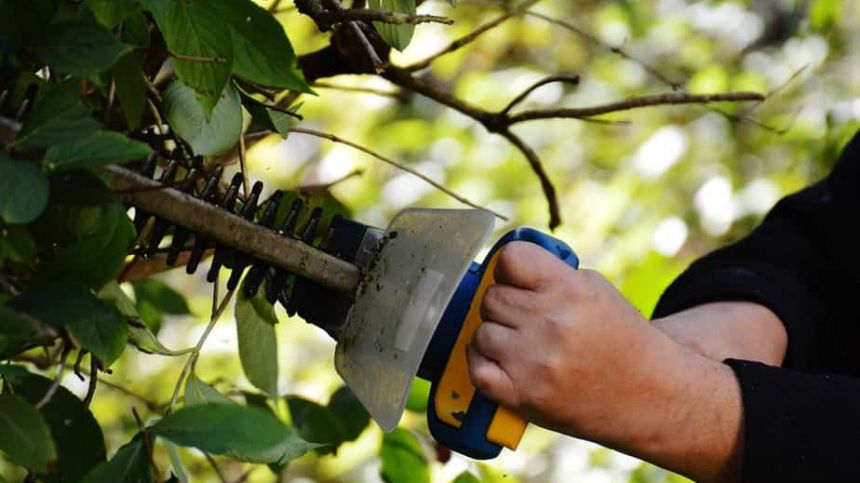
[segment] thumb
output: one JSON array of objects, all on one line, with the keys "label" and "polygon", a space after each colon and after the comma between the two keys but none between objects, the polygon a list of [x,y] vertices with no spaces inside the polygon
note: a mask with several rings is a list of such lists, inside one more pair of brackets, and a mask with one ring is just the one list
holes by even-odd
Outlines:
[{"label": "thumb", "polygon": [[513,381],[505,370],[496,362],[483,355],[471,344],[466,347],[466,352],[470,376],[472,383],[479,392],[500,405],[511,408],[516,408],[519,404],[519,399],[515,390]]}]

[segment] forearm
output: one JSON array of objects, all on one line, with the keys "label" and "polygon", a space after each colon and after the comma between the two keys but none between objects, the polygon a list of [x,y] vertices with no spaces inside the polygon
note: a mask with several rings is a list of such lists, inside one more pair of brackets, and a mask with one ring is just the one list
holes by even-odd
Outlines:
[{"label": "forearm", "polygon": [[787,345],[787,336],[785,328],[777,316],[764,306],[751,302],[727,301],[700,305],[653,321],[653,325],[665,333],[679,344],[715,361],[720,361],[731,358],[760,362],[774,366],[780,366],[784,358]]},{"label": "forearm", "polygon": [[731,368],[679,345],[660,331],[654,330],[645,336],[651,356],[643,356],[641,377],[621,392],[626,395],[617,407],[608,408],[609,419],[603,421],[597,420],[580,430],[580,436],[638,457],[701,482],[726,482],[738,480],[742,437],[742,406],[740,388]]}]

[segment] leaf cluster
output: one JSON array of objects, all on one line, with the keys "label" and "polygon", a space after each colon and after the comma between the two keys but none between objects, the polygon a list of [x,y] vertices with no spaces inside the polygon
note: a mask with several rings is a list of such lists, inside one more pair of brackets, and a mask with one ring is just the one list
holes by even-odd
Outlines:
[{"label": "leaf cluster", "polygon": [[[279,395],[275,309],[260,295],[238,298],[235,308],[240,360],[249,381],[263,393],[248,393],[241,404],[200,380],[194,369],[203,340],[195,348],[171,349],[157,337],[166,317],[192,315],[184,296],[157,278],[142,277],[120,287],[141,239],[152,226],[133,223],[122,197],[114,192],[104,166],[178,163],[183,176],[194,168],[209,172],[233,158],[249,125],[285,136],[298,117],[291,101],[297,93],[311,93],[285,29],[270,12],[249,0],[0,0],[0,225],[0,454],[38,480],[67,482],[160,481],[165,477],[152,455],[156,445],[164,444],[172,458],[173,474],[184,473],[175,446],[195,447],[207,453],[281,469],[291,460],[313,449],[328,453],[359,436],[370,420],[359,403],[345,388],[336,392],[327,406]],[[182,402],[145,404],[153,414],[146,424],[138,418],[135,436],[108,459],[103,431],[89,409],[101,372],[109,372],[130,345],[145,353],[187,358],[187,377],[178,381],[185,394]],[[381,34],[397,48],[406,47],[414,25],[403,23]],[[62,386],[63,376],[73,367],[75,375],[89,382],[83,401]],[[345,209],[324,190],[311,194],[327,210]],[[414,13],[414,1],[391,5],[396,12]],[[56,371],[52,380],[34,372],[50,373]]]}]

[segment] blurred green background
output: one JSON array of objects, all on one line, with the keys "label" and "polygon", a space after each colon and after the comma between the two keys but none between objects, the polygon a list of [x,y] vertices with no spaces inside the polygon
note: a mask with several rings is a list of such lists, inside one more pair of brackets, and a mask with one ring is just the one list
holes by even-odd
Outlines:
[{"label": "blurred green background", "polygon": [[[534,92],[520,108],[589,106],[637,95],[671,91],[664,81],[649,73],[649,67],[691,92],[750,90],[772,94],[761,104],[654,107],[611,115],[612,125],[561,119],[521,124],[514,129],[540,154],[559,193],[564,223],[554,233],[576,249],[585,267],[602,271],[647,316],[664,288],[692,259],[748,233],[778,198],[822,177],[833,164],[840,148],[860,126],[860,3],[856,0],[808,0],[688,1],[684,0],[542,0],[531,9],[543,16],[523,15],[503,23],[467,47],[433,63],[429,74],[461,99],[498,110],[520,91],[546,75],[580,74],[579,86],[550,84]],[[504,139],[488,133],[473,120],[420,96],[407,94],[375,76],[339,76],[315,88],[319,96],[303,96],[303,126],[336,134],[408,165],[471,200],[508,215],[511,221],[496,223],[496,236],[520,224],[546,228],[548,211],[537,180],[519,152]],[[272,134],[249,148],[249,176],[265,181],[267,190],[329,183],[360,169],[361,174],[336,184],[331,190],[358,221],[381,226],[404,206],[461,207],[459,203],[424,182],[346,146],[295,133],[286,140]],[[486,482],[666,482],[685,480],[625,455],[531,426],[517,452],[504,451],[498,459],[481,464],[456,455],[437,455],[421,412],[408,412],[401,425],[419,436],[433,481],[449,482],[466,469]],[[131,405],[148,417],[143,399],[160,403],[169,399],[183,360],[127,350],[105,379],[135,394],[100,384],[92,409],[105,430],[110,455],[136,431]],[[278,307],[279,393],[300,395],[323,404],[340,383],[332,364],[334,344],[322,331],[282,312]],[[341,446],[336,455],[307,455],[291,463],[282,481],[379,482],[381,430],[371,424],[357,441]],[[505,11],[499,3],[464,0],[455,9],[442,0],[422,3],[418,12],[451,16],[455,25],[420,24],[409,47],[392,58],[398,65],[421,59]],[[193,346],[207,322],[211,292],[202,275],[188,276],[178,269],[157,277],[187,297],[192,315],[163,315],[160,340],[171,349]],[[242,374],[237,352],[236,332],[230,309],[216,326],[203,351],[196,373],[228,395],[251,387]],[[278,15],[299,55],[325,45],[325,36],[285,1]],[[265,467],[217,459],[226,481],[272,481],[278,479]],[[194,481],[220,481],[200,452],[182,449],[181,455]],[[63,383],[77,394],[86,392],[86,384],[67,374]],[[22,476],[0,461],[0,472],[15,482]],[[155,453],[163,468],[169,464],[162,446]],[[616,54],[612,47],[621,47],[632,59]],[[595,43],[574,29],[594,35]],[[572,29],[546,19],[571,23]]]}]

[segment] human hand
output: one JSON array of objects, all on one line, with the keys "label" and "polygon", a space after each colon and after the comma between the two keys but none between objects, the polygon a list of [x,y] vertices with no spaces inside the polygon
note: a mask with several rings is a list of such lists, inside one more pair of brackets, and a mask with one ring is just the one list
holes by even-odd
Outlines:
[{"label": "human hand", "polygon": [[736,380],[728,367],[689,351],[655,328],[598,272],[572,269],[537,245],[514,241],[501,249],[494,273],[496,283],[485,292],[481,307],[482,322],[467,350],[471,379],[476,388],[489,398],[521,414],[527,420],[567,434],[595,441],[706,480],[722,471],[734,452],[740,428],[740,398]]}]

